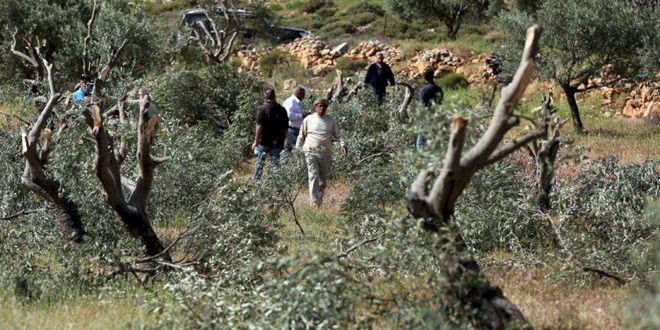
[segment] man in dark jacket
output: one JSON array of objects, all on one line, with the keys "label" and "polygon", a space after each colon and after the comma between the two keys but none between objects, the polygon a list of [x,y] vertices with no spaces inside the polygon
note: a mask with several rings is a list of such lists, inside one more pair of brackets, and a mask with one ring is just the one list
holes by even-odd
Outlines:
[{"label": "man in dark jacket", "polygon": [[262,174],[263,166],[263,161],[267,155],[270,155],[272,164],[277,164],[281,153],[284,147],[284,143],[288,128],[288,116],[286,111],[276,100],[275,90],[268,88],[265,94],[265,102],[257,108],[255,138],[252,147],[257,158],[255,169],[253,175],[253,181],[257,181]]},{"label": "man in dark jacket", "polygon": [[380,52],[376,54],[376,62],[369,66],[365,78],[364,83],[372,86],[372,100],[380,105],[383,103],[386,93],[386,87],[388,84],[394,87],[395,83],[394,76],[390,67],[384,61],[384,55]]},{"label": "man in dark jacket", "polygon": [[[429,68],[424,71],[423,76],[425,83],[422,87],[419,92],[419,100],[426,108],[430,107],[432,102],[438,104],[442,103],[444,94],[442,90],[434,81],[434,71]],[[416,145],[417,149],[421,149],[426,143],[426,139],[422,135],[418,135],[416,141]]]}]

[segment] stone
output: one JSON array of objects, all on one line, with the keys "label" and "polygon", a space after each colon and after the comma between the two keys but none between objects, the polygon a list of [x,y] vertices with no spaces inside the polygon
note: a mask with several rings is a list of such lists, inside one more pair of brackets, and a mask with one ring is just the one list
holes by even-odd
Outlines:
[{"label": "stone", "polygon": [[345,53],[348,49],[348,43],[346,42],[344,42],[342,43],[331,50],[330,54],[338,54],[340,55]]},{"label": "stone", "polygon": [[288,91],[293,91],[293,90],[297,85],[297,81],[294,79],[288,79],[283,82],[283,90]]}]

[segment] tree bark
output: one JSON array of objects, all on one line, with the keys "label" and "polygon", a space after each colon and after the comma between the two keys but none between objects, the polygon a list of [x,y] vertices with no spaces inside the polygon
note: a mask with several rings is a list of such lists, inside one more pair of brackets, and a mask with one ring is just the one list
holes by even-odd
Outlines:
[{"label": "tree bark", "polygon": [[575,98],[576,90],[575,88],[568,85],[563,85],[561,86],[564,91],[566,95],[567,99],[571,112],[572,120],[575,131],[579,134],[584,134],[584,127],[581,120],[578,106]]},{"label": "tree bark", "polygon": [[34,176],[28,164],[26,166],[22,181],[23,185],[29,190],[51,202],[55,208],[56,217],[63,235],[66,242],[80,242],[85,232],[83,228],[80,215],[78,209],[77,204],[70,200],[68,196],[59,190],[60,185],[59,182],[49,178],[40,179]]},{"label": "tree bark", "polygon": [[[105,199],[118,216],[131,235],[141,240],[149,256],[156,256],[170,263],[171,258],[150,224],[145,211],[148,197],[153,179],[153,172],[156,166],[166,160],[152,157],[150,152],[154,134],[155,124],[158,120],[156,115],[148,113],[150,100],[148,94],[142,94],[139,102],[140,106],[138,114],[137,151],[138,175],[128,199],[125,197],[122,182],[123,178],[120,172],[120,167],[124,157],[125,146],[121,143],[119,150],[115,148],[114,141],[104,125],[104,120],[99,107],[94,105],[83,110],[83,114],[94,135],[96,143],[96,154],[95,167],[96,175],[102,185]],[[124,119],[123,96],[119,101],[118,108],[120,120]]]},{"label": "tree bark", "polygon": [[541,30],[539,26],[532,26],[527,31],[525,46],[520,64],[511,83],[502,89],[502,94],[489,125],[485,132],[473,146],[464,152],[467,130],[467,119],[459,115],[454,117],[447,150],[441,173],[434,181],[429,192],[428,187],[431,176],[429,170],[422,170],[411,186],[407,199],[408,210],[414,217],[427,219],[425,229],[437,232],[440,226],[449,226],[456,252],[454,256],[449,253],[449,262],[445,271],[449,287],[448,293],[458,299],[459,305],[448,308],[457,308],[468,313],[476,313],[478,320],[477,328],[498,329],[528,327],[528,323],[518,308],[504,297],[500,289],[490,285],[481,272],[476,262],[469,252],[460,232],[452,220],[456,202],[475,174],[481,169],[500,160],[530,142],[542,137],[547,131],[547,123],[543,121],[541,126],[499,148],[497,147],[509,131],[519,123],[519,117],[513,113],[513,107],[522,97],[531,78]]},{"label": "tree bark", "polygon": [[[445,274],[450,286],[449,294],[455,299],[461,303],[461,308],[467,313],[478,311],[476,318],[479,328],[488,329],[532,329],[522,313],[517,307],[505,297],[501,289],[490,284],[483,274],[477,262],[471,255],[457,227],[450,231],[454,233],[453,239],[456,251],[450,258],[449,267],[445,267]],[[451,219],[445,218],[443,222],[450,223]]]},{"label": "tree bark", "polygon": [[551,209],[550,194],[552,187],[552,182],[554,178],[554,168],[560,144],[559,141],[554,140],[552,141],[544,141],[548,144],[541,146],[542,150],[536,158],[537,181],[537,188],[536,205],[543,213]]}]

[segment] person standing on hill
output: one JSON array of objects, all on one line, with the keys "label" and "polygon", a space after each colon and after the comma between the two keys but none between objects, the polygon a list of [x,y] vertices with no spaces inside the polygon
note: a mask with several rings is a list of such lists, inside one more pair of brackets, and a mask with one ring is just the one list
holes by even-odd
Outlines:
[{"label": "person standing on hill", "polygon": [[282,105],[286,109],[288,116],[288,130],[285,142],[284,149],[287,151],[291,151],[295,146],[296,142],[303,119],[308,113],[303,111],[301,105],[306,93],[304,88],[298,85],[295,89],[292,95],[284,101]]},{"label": "person standing on hill", "polygon": [[308,168],[309,194],[311,202],[317,207],[321,206],[325,189],[327,185],[330,171],[332,154],[332,144],[333,138],[340,140],[341,150],[342,154],[347,154],[348,150],[344,142],[341,137],[341,132],[334,119],[326,113],[329,103],[326,99],[321,99],[314,102],[314,109],[315,113],[308,116],[304,119],[297,139],[296,147],[303,150]]},{"label": "person standing on hill", "polygon": [[[434,71],[428,67],[424,72],[423,76],[425,83],[422,87],[419,92],[419,100],[425,107],[429,108],[432,103],[438,104],[442,104],[444,95],[443,91],[434,81]],[[416,148],[420,149],[426,144],[426,139],[422,135],[418,135],[416,139]]]},{"label": "person standing on hill", "polygon": [[253,181],[256,182],[261,176],[263,168],[263,161],[267,155],[270,155],[271,161],[275,165],[279,162],[280,155],[283,149],[288,127],[288,118],[286,110],[276,101],[275,91],[270,88],[265,91],[265,102],[257,108],[255,136],[252,147],[257,157],[255,169],[253,175]]},{"label": "person standing on hill", "polygon": [[371,85],[372,89],[372,101],[381,106],[386,95],[386,89],[387,85],[393,86],[395,85],[395,81],[393,73],[389,65],[384,62],[384,56],[382,52],[378,52],[376,55],[376,61],[369,66],[364,81],[365,84]]}]

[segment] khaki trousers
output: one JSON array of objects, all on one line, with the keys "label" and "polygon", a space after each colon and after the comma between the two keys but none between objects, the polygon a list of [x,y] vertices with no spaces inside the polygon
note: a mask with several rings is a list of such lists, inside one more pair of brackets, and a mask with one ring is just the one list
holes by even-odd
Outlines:
[{"label": "khaki trousers", "polygon": [[318,153],[312,152],[306,152],[305,155],[308,171],[309,191],[310,200],[317,207],[321,205],[323,197],[324,191],[327,185],[331,164],[331,154]]}]

